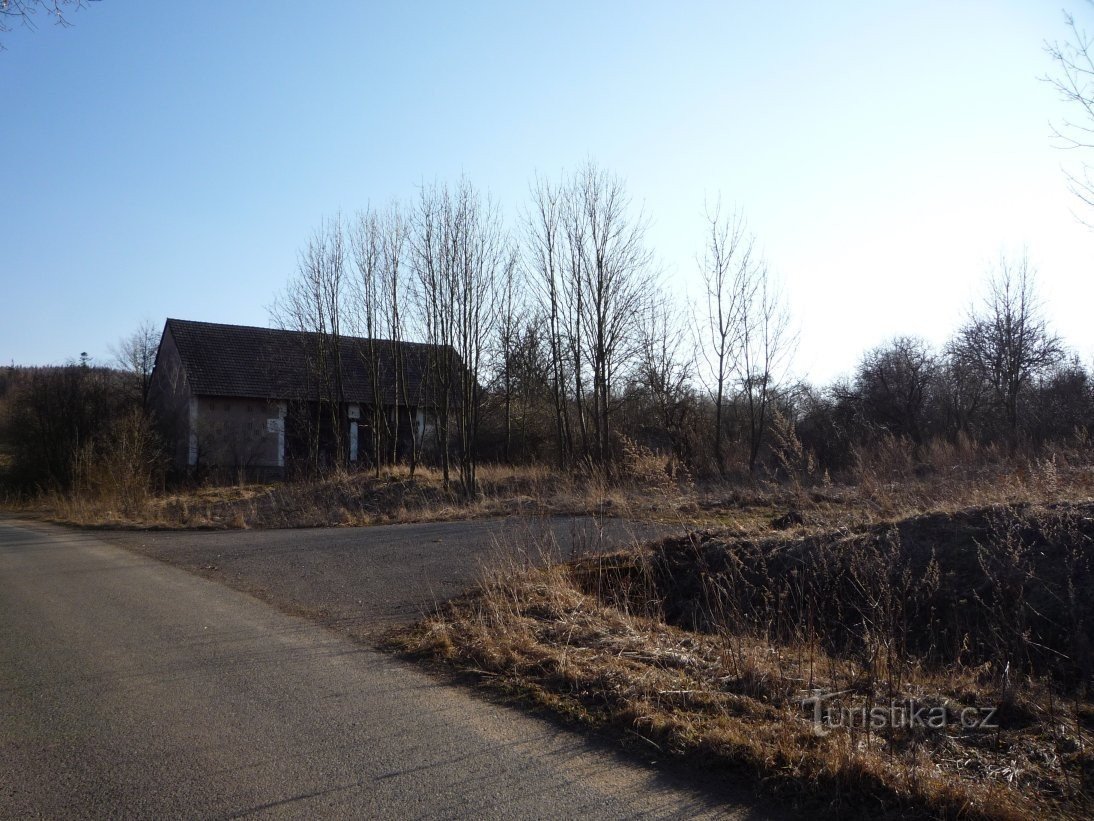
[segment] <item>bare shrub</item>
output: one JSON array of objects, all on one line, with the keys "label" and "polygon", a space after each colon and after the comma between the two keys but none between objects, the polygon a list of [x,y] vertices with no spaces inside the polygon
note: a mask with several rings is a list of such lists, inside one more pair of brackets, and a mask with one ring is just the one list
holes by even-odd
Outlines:
[{"label": "bare shrub", "polygon": [[667,493],[675,487],[674,474],[675,461],[672,457],[661,455],[621,434],[618,438],[619,446],[618,469],[621,481],[625,484],[632,484]]},{"label": "bare shrub", "polygon": [[161,446],[145,414],[138,410],[131,410],[111,424],[103,436],[84,445],[75,454],[73,502],[91,510],[114,511],[129,517],[140,516],[146,509],[154,486],[162,482],[165,465]]},{"label": "bare shrub", "polygon": [[796,491],[814,484],[819,479],[816,461],[812,452],[804,447],[796,432],[793,422],[784,414],[777,409],[772,413],[771,426],[774,453],[779,467]]}]

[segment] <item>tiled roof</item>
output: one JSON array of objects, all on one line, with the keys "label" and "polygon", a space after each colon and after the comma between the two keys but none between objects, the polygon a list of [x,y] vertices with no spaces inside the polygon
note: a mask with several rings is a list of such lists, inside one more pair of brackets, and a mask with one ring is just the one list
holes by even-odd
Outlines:
[{"label": "tiled roof", "polygon": [[[311,398],[316,396],[320,338],[315,333],[170,319],[165,324],[175,343],[193,394],[271,399]],[[372,403],[374,397],[372,386],[373,369],[369,364],[374,351],[382,404],[404,404],[403,396],[396,396],[395,343],[387,340],[373,340],[342,336],[339,342],[344,401]],[[401,342],[397,348],[402,352],[410,404],[425,403],[423,377],[429,370],[431,352],[436,362],[440,352],[446,350],[454,363],[459,361],[452,349],[419,343]]]}]

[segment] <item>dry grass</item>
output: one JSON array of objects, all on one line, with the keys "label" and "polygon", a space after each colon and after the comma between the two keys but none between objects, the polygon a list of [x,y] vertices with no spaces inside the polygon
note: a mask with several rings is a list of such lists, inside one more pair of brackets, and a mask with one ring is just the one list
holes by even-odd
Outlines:
[{"label": "dry grass", "polygon": [[[896,526],[749,540],[709,533],[564,565],[510,567],[485,579],[481,587],[391,640],[394,649],[448,663],[480,677],[482,682],[581,723],[619,733],[646,750],[754,774],[763,788],[788,798],[801,809],[829,815],[974,818],[1089,817],[1094,808],[1094,704],[1090,700],[1090,621],[1094,616],[1094,579],[1091,575],[1094,504],[1072,506],[1001,508],[913,518]],[[936,726],[837,727],[818,734],[809,700],[821,696],[826,706],[853,711],[906,702],[936,711]],[[958,720],[965,709],[995,708],[999,728],[962,727]]]},{"label": "dry grass", "polygon": [[980,505],[1085,499],[1094,494],[1094,475],[1088,456],[1059,452],[1028,459],[1005,459],[981,452],[975,459],[952,446],[933,446],[928,461],[913,469],[903,446],[897,443],[890,450],[880,449],[863,456],[850,484],[836,484],[816,476],[806,485],[797,474],[781,482],[745,479],[734,484],[693,482],[670,461],[639,450],[629,454],[623,481],[609,484],[588,475],[563,475],[545,466],[482,465],[479,470],[480,494],[474,501],[463,498],[455,489],[445,490],[439,471],[420,467],[412,478],[405,467],[388,468],[378,478],[369,473],[338,473],[315,481],[256,484],[214,485],[166,493],[117,493],[110,482],[22,502],[10,501],[4,506],[58,521],[85,526],[183,528],[247,528],[345,526],[462,519],[502,515],[599,515],[695,528],[729,528],[742,535],[787,530],[805,532],[891,521],[930,510],[950,511]]},{"label": "dry grass", "polygon": [[462,497],[455,485],[446,490],[439,470],[418,468],[412,478],[405,467],[386,468],[378,478],[369,472],[337,473],[315,481],[214,485],[143,497],[140,504],[119,504],[119,494],[73,492],[47,495],[27,501],[7,503],[8,508],[66,523],[87,526],[183,528],[269,528],[347,526],[455,520],[517,514],[534,515],[580,515],[588,513],[665,519],[674,509],[675,497],[666,489],[653,494],[648,486],[615,487],[587,477],[561,475],[547,467],[486,465],[479,469],[480,494],[473,501]]},{"label": "dry grass", "polygon": [[1094,471],[1088,454],[1049,453],[1038,458],[1003,460],[994,463],[977,460],[970,464],[940,460],[941,466],[921,465],[916,469],[905,464],[878,466],[876,453],[871,464],[862,464],[847,483],[820,481],[808,486],[794,481],[779,483],[761,482],[739,485],[728,490],[723,486],[690,487],[678,495],[664,497],[669,504],[658,504],[653,514],[659,520],[697,529],[727,528],[743,534],[790,529],[803,531],[845,528],[893,521],[929,511],[953,512],[971,507],[1006,504],[1081,501],[1094,496]]}]

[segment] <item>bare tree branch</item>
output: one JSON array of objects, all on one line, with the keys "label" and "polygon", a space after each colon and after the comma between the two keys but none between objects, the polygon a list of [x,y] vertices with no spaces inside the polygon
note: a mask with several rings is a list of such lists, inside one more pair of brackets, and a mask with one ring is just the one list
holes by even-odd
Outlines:
[{"label": "bare tree branch", "polygon": [[139,397],[142,407],[146,404],[159,345],[161,333],[159,327],[149,319],[141,323],[133,333],[119,341],[118,346],[110,348],[120,369],[132,375],[139,390]]},{"label": "bare tree branch", "polygon": [[[1082,153],[1094,147],[1094,55],[1091,50],[1094,40],[1070,13],[1065,13],[1065,24],[1069,32],[1068,39],[1063,42],[1054,41],[1045,43],[1045,49],[1056,65],[1056,73],[1042,78],[1057,90],[1061,99],[1068,104],[1074,112],[1074,119],[1068,118],[1051,126],[1058,147],[1065,150],[1078,150]],[[1069,189],[1084,205],[1094,207],[1094,183],[1090,163],[1083,159],[1078,171],[1063,170]],[[1078,216],[1085,224],[1092,225],[1086,218]]]},{"label": "bare tree branch", "polygon": [[[0,0],[0,34],[12,31],[15,26],[22,26],[32,30],[37,29],[37,20],[39,13],[57,25],[67,27],[72,25],[69,15],[85,6],[85,0]],[[4,45],[0,41],[0,50],[4,50]]]}]

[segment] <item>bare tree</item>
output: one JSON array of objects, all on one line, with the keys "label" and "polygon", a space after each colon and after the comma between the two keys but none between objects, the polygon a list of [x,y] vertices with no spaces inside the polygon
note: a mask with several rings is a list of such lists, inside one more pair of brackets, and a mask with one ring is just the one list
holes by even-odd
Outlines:
[{"label": "bare tree", "polygon": [[609,174],[590,163],[577,174],[572,190],[570,239],[574,246],[571,257],[579,261],[579,268],[575,272],[578,285],[585,298],[578,312],[582,314],[584,352],[589,361],[593,382],[594,457],[607,472],[611,458],[610,439],[613,386],[627,356],[633,352],[634,332],[651,271],[652,255],[643,243],[647,223],[643,217],[631,218],[630,203],[621,179]]},{"label": "bare tree", "polygon": [[568,180],[555,186],[538,180],[533,190],[533,206],[526,230],[526,261],[536,286],[541,311],[548,320],[553,389],[557,414],[557,436],[560,465],[565,465],[575,450],[569,406],[573,407],[584,460],[606,475],[610,474],[612,418],[616,388],[638,353],[636,330],[652,272],[652,255],[645,245],[646,219],[633,213],[623,182],[590,161]]},{"label": "bare tree", "polygon": [[423,187],[415,216],[413,254],[417,285],[417,302],[428,338],[433,345],[431,374],[444,481],[449,483],[452,448],[450,424],[456,428],[461,489],[469,498],[477,492],[475,441],[480,419],[481,390],[479,382],[489,341],[495,332],[501,284],[514,273],[515,257],[496,205],[476,192],[466,178],[453,188],[444,185]]},{"label": "bare tree", "polygon": [[532,190],[532,205],[525,219],[525,266],[546,323],[546,337],[550,362],[550,384],[554,410],[557,464],[560,469],[568,469],[573,463],[574,449],[569,400],[572,368],[567,356],[569,349],[567,339],[573,330],[566,321],[563,247],[564,243],[562,219],[562,189],[538,178]]},{"label": "bare tree", "polygon": [[1017,444],[1020,422],[1020,401],[1035,379],[1051,370],[1063,357],[1063,344],[1049,329],[1036,294],[1036,273],[1024,254],[1015,264],[1003,257],[988,279],[988,293],[979,309],[972,309],[965,324],[958,332],[950,347],[950,354],[955,361],[978,375],[989,387],[994,407],[1004,423],[1012,446]]},{"label": "bare tree", "polygon": [[854,382],[854,397],[867,424],[896,436],[907,437],[916,445],[922,445],[926,438],[927,430],[926,416],[931,389],[936,382],[938,372],[937,363],[927,344],[921,339],[904,336],[894,339],[886,345],[871,350],[862,358]]},{"label": "bare tree", "polygon": [[346,432],[340,422],[344,395],[342,352],[342,325],[344,313],[346,250],[342,217],[322,221],[299,255],[296,273],[271,309],[272,319],[282,328],[304,332],[301,338],[307,369],[308,383],[294,400],[298,407],[294,416],[308,442],[308,456],[311,469],[318,472],[330,458],[341,465],[346,454]]},{"label": "bare tree", "polygon": [[[415,278],[415,305],[426,340],[432,346],[426,376],[435,417],[435,430],[444,483],[447,488],[450,482],[451,441],[450,420],[452,414],[454,390],[452,369],[447,353],[454,339],[452,304],[454,293],[453,270],[457,263],[452,258],[453,250],[458,244],[458,232],[448,190],[434,187],[422,187],[413,217],[412,262]],[[445,352],[438,357],[438,350]]]},{"label": "bare tree", "polygon": [[770,412],[780,383],[796,345],[796,338],[791,329],[789,312],[783,296],[776,288],[766,265],[761,264],[752,269],[752,276],[740,312],[741,353],[737,368],[749,437],[749,471],[754,474],[761,446],[770,421]]},{"label": "bare tree", "polygon": [[[407,413],[407,422],[410,427],[409,449],[406,454],[411,477],[414,475],[421,447],[421,435],[414,414],[422,401],[420,380],[412,386],[408,377],[407,358],[408,306],[410,299],[411,279],[406,275],[405,267],[411,230],[410,222],[397,202],[393,202],[384,214],[381,235],[381,261],[383,272],[380,290],[381,301],[386,308],[386,332],[390,339],[395,399],[401,402]],[[392,461],[398,461],[400,418],[397,407],[394,416],[392,449]]]},{"label": "bare tree", "polygon": [[[1073,115],[1052,128],[1060,148],[1084,154],[1094,146],[1094,56],[1091,51],[1094,41],[1069,12],[1065,12],[1065,23],[1070,35],[1063,43],[1056,41],[1046,43],[1045,48],[1055,63],[1056,73],[1045,78],[1058,92],[1062,100],[1068,103]],[[1094,206],[1094,180],[1089,163],[1083,160],[1079,172],[1065,171],[1069,188],[1086,206]]]},{"label": "bare tree", "polygon": [[138,389],[138,395],[142,408],[146,405],[161,334],[157,326],[151,320],[145,320],[128,336],[119,341],[118,345],[111,350],[120,369],[131,374]]},{"label": "bare tree", "polygon": [[385,256],[382,218],[374,210],[359,213],[351,235],[352,256],[355,268],[353,307],[354,324],[358,337],[363,337],[361,354],[370,378],[371,400],[367,409],[369,416],[368,431],[371,444],[369,456],[375,475],[379,476],[385,453],[384,442],[391,435],[384,407],[381,343],[378,338],[382,335],[388,308],[384,295],[386,276],[384,269]]},{"label": "bare tree", "polygon": [[6,433],[12,456],[11,475],[17,486],[34,491],[70,488],[78,477],[77,464],[79,455],[91,443],[101,439],[115,421],[123,416],[128,403],[119,401],[123,394],[117,390],[117,374],[106,368],[71,363],[65,366],[27,369],[22,386],[10,399]]},{"label": "bare tree", "polygon": [[[509,381],[516,427],[519,438],[521,453],[524,458],[537,455],[550,425],[543,425],[545,402],[552,399],[552,364],[546,340],[546,324],[542,315],[532,314],[525,319],[515,335],[507,360],[507,377]],[[554,405],[552,404],[546,418],[553,416]],[[541,424],[532,427],[537,415]]]},{"label": "bare tree", "polygon": [[514,269],[513,274],[505,278],[499,288],[497,332],[494,351],[501,389],[503,394],[504,458],[507,463],[512,462],[512,451],[514,381],[517,376],[517,358],[521,342],[521,333],[526,321],[522,278],[518,275],[519,269]]},{"label": "bare tree", "polygon": [[688,336],[682,315],[665,292],[652,294],[642,312],[638,332],[638,358],[636,376],[636,384],[648,397],[657,415],[658,424],[671,438],[674,452],[677,457],[684,458],[684,426],[692,404],[689,400],[692,374],[692,362],[682,354]]},{"label": "bare tree", "polygon": [[460,474],[465,494],[471,498],[477,491],[477,462],[475,447],[481,413],[481,395],[480,380],[489,343],[495,332],[502,303],[503,285],[514,279],[516,267],[515,249],[502,223],[500,212],[495,204],[489,200],[482,201],[468,184],[464,190],[468,215],[467,248],[460,271],[458,297],[455,303],[457,321],[456,325],[455,348],[464,366],[459,370],[461,394],[457,413],[460,441]]},{"label": "bare tree", "polygon": [[705,362],[704,379],[714,404],[713,447],[718,471],[724,478],[726,468],[724,452],[725,418],[728,394],[731,387],[731,378],[737,367],[742,354],[744,309],[761,265],[754,252],[755,238],[746,232],[743,217],[735,213],[727,219],[722,217],[719,205],[707,212],[707,238],[704,253],[699,263],[705,282],[706,310],[699,327],[698,346]]},{"label": "bare tree", "polygon": [[987,400],[988,389],[981,373],[967,362],[955,355],[952,344],[941,361],[935,388],[941,427],[953,437],[974,437]]}]

